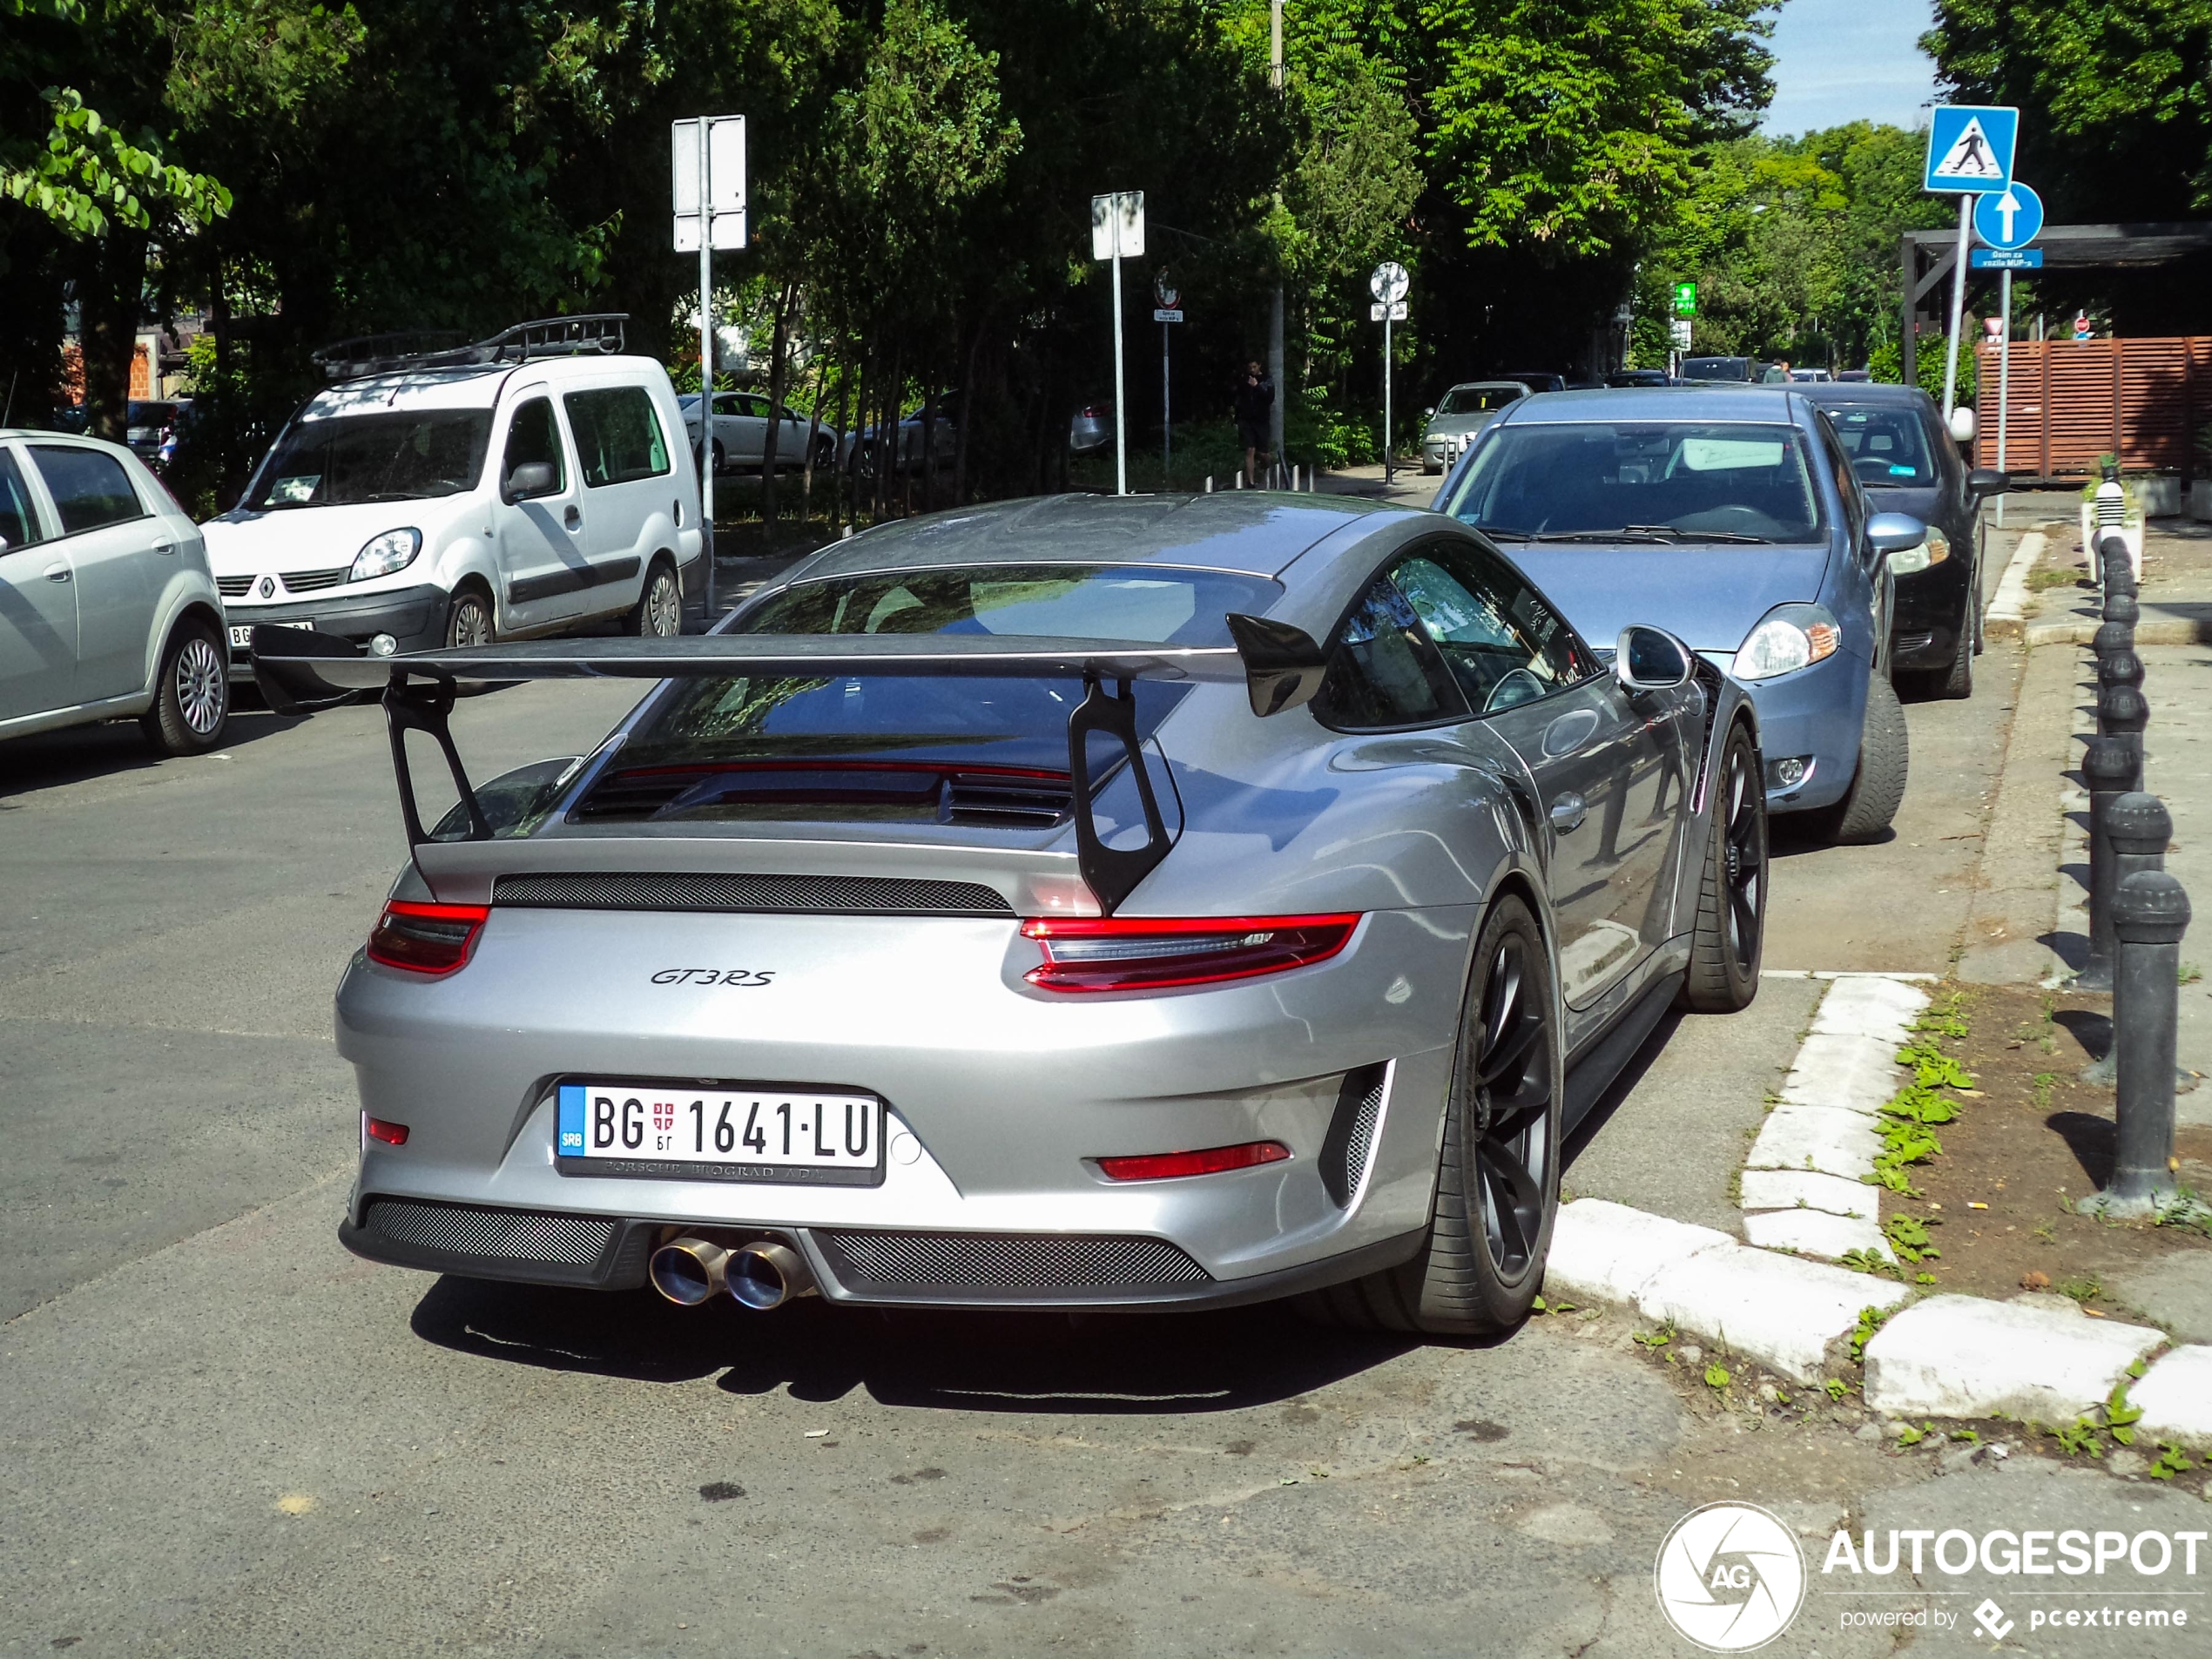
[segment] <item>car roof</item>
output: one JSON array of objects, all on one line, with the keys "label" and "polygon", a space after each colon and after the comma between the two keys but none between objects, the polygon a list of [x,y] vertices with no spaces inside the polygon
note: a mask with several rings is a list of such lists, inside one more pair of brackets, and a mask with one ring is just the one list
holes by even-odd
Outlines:
[{"label": "car roof", "polygon": [[1818,405],[1882,405],[1918,408],[1925,402],[1932,408],[1932,401],[1920,387],[1871,381],[1829,381],[1802,383],[1795,388],[1800,395]]},{"label": "car roof", "polygon": [[125,444],[84,434],[50,429],[0,428],[0,441],[16,440],[92,448],[127,455],[132,454]]},{"label": "car roof", "polygon": [[1324,538],[1359,520],[1402,515],[1406,509],[1358,497],[1287,492],[1234,491],[1197,495],[1066,495],[999,502],[887,523],[829,546],[793,575],[799,581],[885,570],[985,564],[1140,563],[1238,571],[1272,577]]},{"label": "car roof", "polygon": [[393,371],[342,381],[315,395],[301,409],[300,419],[313,419],[414,409],[495,408],[508,378],[524,372],[553,384],[599,376],[624,368],[641,372],[654,361],[635,354],[596,354],[536,357],[520,362],[459,365]]},{"label": "car roof", "polygon": [[1794,385],[1716,382],[1702,385],[1638,386],[1584,389],[1536,394],[1508,406],[1499,423],[1520,426],[1544,422],[1690,420],[1797,423],[1799,412],[1791,401],[1806,389]]},{"label": "car roof", "polygon": [[1525,391],[1528,389],[1525,381],[1509,377],[1453,383],[1447,391],[1500,388],[1517,387]]}]

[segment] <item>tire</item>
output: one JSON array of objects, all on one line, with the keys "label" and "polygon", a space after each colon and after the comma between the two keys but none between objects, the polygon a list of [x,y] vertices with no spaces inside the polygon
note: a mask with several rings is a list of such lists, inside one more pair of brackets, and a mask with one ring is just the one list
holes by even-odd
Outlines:
[{"label": "tire", "polygon": [[476,586],[466,586],[456,590],[450,602],[445,632],[445,644],[449,650],[490,643],[496,637],[496,624],[489,597]]},{"label": "tire", "polygon": [[637,600],[624,617],[623,631],[631,636],[646,638],[668,638],[681,634],[683,624],[683,600],[681,585],[674,568],[664,557],[657,557],[649,567]]},{"label": "tire", "polygon": [[828,473],[834,469],[836,456],[836,446],[833,441],[825,438],[818,442],[814,454],[813,469],[818,473]]},{"label": "tire", "polygon": [[711,466],[712,473],[718,476],[726,471],[724,448],[720,442],[717,440],[712,446]]},{"label": "tire", "polygon": [[[1973,658],[1975,654],[1974,627],[1970,617],[1961,624],[1955,644],[1953,659],[1948,671],[1930,677],[1938,698],[1952,700],[1964,700],[1971,698],[1973,687]],[[1971,609],[1973,605],[1976,596],[1970,593],[1967,599]]]},{"label": "tire", "polygon": [[1360,1329],[1472,1338],[1511,1329],[1527,1318],[1540,1288],[1558,1206],[1563,1068],[1548,959],[1541,930],[1523,901],[1509,894],[1493,906],[1479,936],[1455,1049],[1430,1227],[1422,1250],[1408,1263],[1301,1298],[1301,1312],[1321,1323]]},{"label": "tire", "polygon": [[1838,804],[1812,816],[1829,840],[1844,845],[1868,844],[1878,840],[1888,829],[1905,792],[1909,768],[1909,737],[1903,708],[1887,677],[1878,672],[1871,677],[1858,767],[1849,791]]},{"label": "tire", "polygon": [[1708,844],[1688,971],[1679,999],[1680,1005],[1696,1012],[1733,1013],[1749,1006],[1757,995],[1762,958],[1768,871],[1765,794],[1758,752],[1747,731],[1738,723],[1726,742],[1710,797]]},{"label": "tire", "polygon": [[212,625],[193,617],[179,622],[162,651],[154,702],[139,721],[148,744],[164,754],[180,758],[207,752],[221,743],[230,711],[227,651],[223,638]]}]

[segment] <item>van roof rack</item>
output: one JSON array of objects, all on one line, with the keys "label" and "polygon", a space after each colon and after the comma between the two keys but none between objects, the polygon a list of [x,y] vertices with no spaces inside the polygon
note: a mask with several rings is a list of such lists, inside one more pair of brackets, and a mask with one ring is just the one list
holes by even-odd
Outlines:
[{"label": "van roof rack", "polygon": [[547,318],[520,323],[483,340],[472,341],[461,331],[417,329],[355,337],[320,348],[311,355],[328,381],[336,383],[375,374],[411,370],[516,364],[544,357],[620,354],[625,351],[627,314],[606,313]]}]

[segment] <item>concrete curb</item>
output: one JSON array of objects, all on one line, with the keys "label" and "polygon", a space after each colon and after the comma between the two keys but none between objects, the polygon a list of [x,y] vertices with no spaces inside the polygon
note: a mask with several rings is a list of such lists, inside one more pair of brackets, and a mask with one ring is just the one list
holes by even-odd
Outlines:
[{"label": "concrete curb", "polygon": [[2087,1318],[2077,1312],[1942,1294],[1920,1302],[1894,1316],[1865,1347],[1865,1394],[1869,1407],[1889,1413],[1984,1417],[1998,1414],[2066,1423],[2106,1399],[2133,1363],[2166,1342],[2162,1331]]},{"label": "concrete curb", "polygon": [[1985,612],[1984,631],[1986,637],[1997,637],[2018,636],[2025,627],[2025,619],[2033,603],[2027,585],[2028,573],[2047,546],[2047,537],[2040,529],[2024,532]]},{"label": "concrete curb", "polygon": [[[2212,620],[2145,618],[2137,623],[2134,637],[2138,645],[2190,644],[2212,643]],[[2087,646],[2093,643],[2099,623],[2078,620],[2064,623],[2040,624],[2026,629],[2026,642],[2030,647],[2063,644]]]}]

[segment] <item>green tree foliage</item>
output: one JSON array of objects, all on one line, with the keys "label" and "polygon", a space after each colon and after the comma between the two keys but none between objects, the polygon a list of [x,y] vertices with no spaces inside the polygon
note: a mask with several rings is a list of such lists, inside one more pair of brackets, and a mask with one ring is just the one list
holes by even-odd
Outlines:
[{"label": "green tree foliage", "polygon": [[2060,220],[2170,219],[2185,202],[2199,212],[2212,208],[2212,0],[2041,0],[2031,5],[2004,0],[1938,0],[1935,27],[1921,42],[1961,101],[2019,105],[2023,113],[2019,170],[2036,181]]}]

